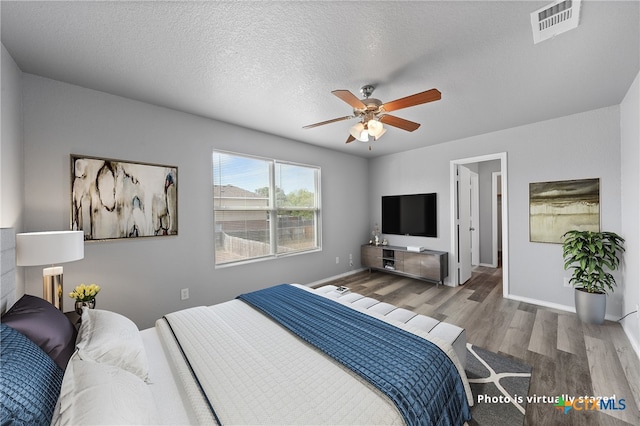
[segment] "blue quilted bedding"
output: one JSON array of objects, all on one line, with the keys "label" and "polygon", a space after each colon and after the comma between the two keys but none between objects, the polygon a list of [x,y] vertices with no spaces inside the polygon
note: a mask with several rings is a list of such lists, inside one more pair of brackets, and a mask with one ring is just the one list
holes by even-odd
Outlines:
[{"label": "blue quilted bedding", "polygon": [[438,346],[420,337],[385,322],[326,298],[287,284],[277,286],[237,296],[242,300],[258,309],[304,340],[353,371],[375,386],[395,403],[408,425],[461,425],[472,418],[462,380],[455,365]]},{"label": "blue quilted bedding", "polygon": [[2,323],[0,327],[0,425],[50,425],[55,405],[59,394],[64,372],[40,347],[18,331]]}]

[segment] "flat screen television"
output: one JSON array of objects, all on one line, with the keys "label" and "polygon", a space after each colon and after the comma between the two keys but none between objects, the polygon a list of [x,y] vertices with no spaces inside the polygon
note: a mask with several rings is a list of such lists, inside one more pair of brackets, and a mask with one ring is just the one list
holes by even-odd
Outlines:
[{"label": "flat screen television", "polygon": [[395,195],[382,197],[382,234],[390,234],[431,237],[437,237],[437,202],[436,193],[429,193],[427,194]]}]

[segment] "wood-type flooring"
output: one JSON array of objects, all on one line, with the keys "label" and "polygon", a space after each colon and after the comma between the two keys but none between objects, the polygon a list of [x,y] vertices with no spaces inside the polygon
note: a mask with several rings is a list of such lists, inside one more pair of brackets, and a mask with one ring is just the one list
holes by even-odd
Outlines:
[{"label": "wood-type flooring", "polygon": [[[524,425],[640,425],[640,362],[620,324],[609,320],[600,326],[582,324],[574,313],[502,298],[502,268],[475,267],[471,280],[461,286],[453,288],[387,273],[363,271],[335,280],[321,283],[349,287],[352,291],[457,325],[466,329],[468,342],[491,351],[525,362],[534,367],[528,396],[538,400],[527,405]],[[593,410],[587,403],[587,410],[578,404],[566,413],[554,407],[554,403],[545,403],[543,398],[552,399],[563,395],[574,397],[615,397],[616,409]],[[629,320],[636,320],[635,314],[628,316]]]}]

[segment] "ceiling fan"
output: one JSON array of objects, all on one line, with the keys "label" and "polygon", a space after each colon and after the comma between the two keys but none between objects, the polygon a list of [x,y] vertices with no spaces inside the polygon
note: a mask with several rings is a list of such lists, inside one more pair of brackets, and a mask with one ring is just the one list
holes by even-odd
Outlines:
[{"label": "ceiling fan", "polygon": [[353,115],[346,116],[304,126],[306,129],[358,117],[360,121],[350,128],[350,135],[345,142],[349,143],[356,140],[367,142],[370,136],[375,140],[379,139],[386,131],[382,123],[411,132],[419,128],[420,124],[388,114],[389,112],[442,99],[441,93],[435,88],[389,102],[383,104],[380,100],[370,97],[375,87],[371,85],[364,85],[360,91],[365,99],[358,99],[354,94],[347,90],[335,90],[330,92],[353,107]]}]

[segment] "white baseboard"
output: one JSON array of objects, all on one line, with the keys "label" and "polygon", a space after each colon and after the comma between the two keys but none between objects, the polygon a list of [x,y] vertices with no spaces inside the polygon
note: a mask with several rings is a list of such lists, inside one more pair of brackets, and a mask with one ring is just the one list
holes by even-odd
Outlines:
[{"label": "white baseboard", "polygon": [[354,274],[369,269],[367,268],[358,268],[360,269],[355,269],[344,273],[326,278],[321,279],[321,280],[310,283],[304,284],[305,286],[312,287],[331,281],[349,276]]},{"label": "white baseboard", "polygon": [[481,263],[477,266],[479,266],[491,268],[497,268],[497,264]]},{"label": "white baseboard", "polygon": [[[624,321],[621,322],[624,331],[628,338],[638,358],[640,359],[640,341],[638,341],[639,336],[634,336],[632,330],[630,326],[625,327]],[[640,313],[636,313],[636,315],[640,315]]]},{"label": "white baseboard", "polygon": [[[518,296],[508,295],[504,298],[541,306],[551,308],[568,312],[576,313],[575,307],[571,306],[554,303]],[[614,322],[619,320],[619,316],[614,316],[610,314],[606,314],[605,317],[606,320],[614,321]]]}]

